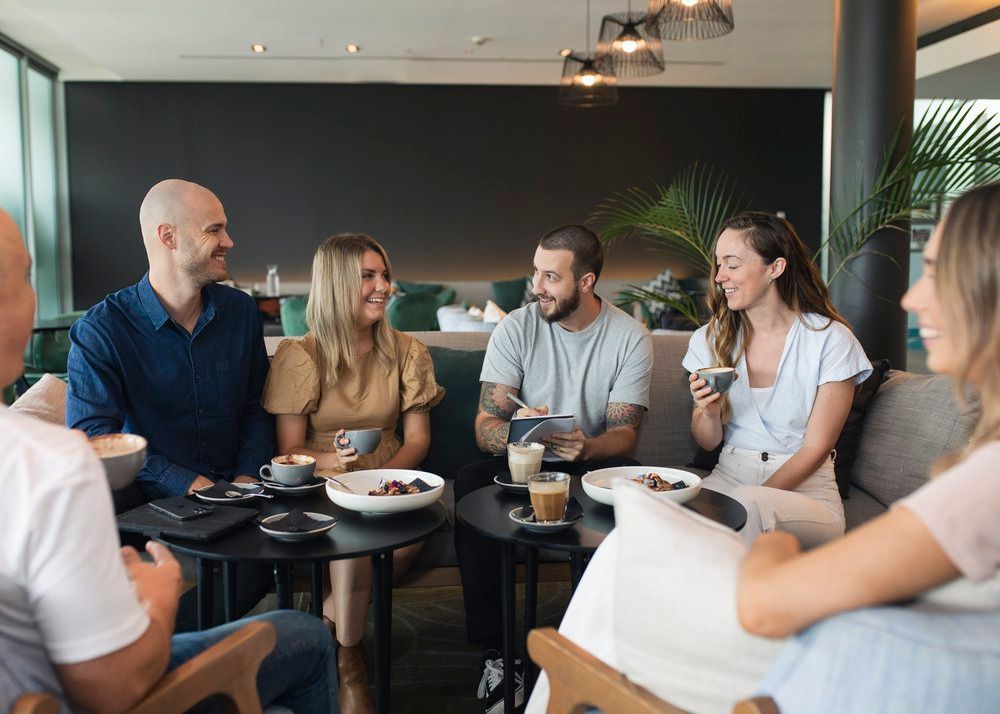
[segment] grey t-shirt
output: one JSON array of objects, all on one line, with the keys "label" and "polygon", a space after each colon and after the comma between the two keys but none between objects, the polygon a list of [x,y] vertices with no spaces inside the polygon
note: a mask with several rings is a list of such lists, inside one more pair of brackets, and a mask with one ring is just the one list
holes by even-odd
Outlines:
[{"label": "grey t-shirt", "polygon": [[489,341],[480,380],[519,388],[522,399],[531,406],[548,405],[550,414],[569,413],[576,415],[576,423],[589,438],[606,432],[606,410],[609,402],[635,404],[648,408],[653,361],[650,336],[645,327],[621,310],[602,299],[601,311],[595,321],[579,332],[569,332],[556,323],[547,323],[540,315],[537,302],[516,310],[500,322]]}]

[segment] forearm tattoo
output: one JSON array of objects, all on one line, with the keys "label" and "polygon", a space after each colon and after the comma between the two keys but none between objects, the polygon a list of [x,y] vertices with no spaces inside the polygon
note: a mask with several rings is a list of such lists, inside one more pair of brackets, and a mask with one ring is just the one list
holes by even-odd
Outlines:
[{"label": "forearm tattoo", "polygon": [[479,411],[506,421],[510,420],[516,409],[516,405],[507,398],[507,392],[517,395],[517,390],[506,385],[487,382],[482,382],[481,387],[481,392],[479,406]]},{"label": "forearm tattoo", "polygon": [[502,384],[483,382],[481,386],[481,392],[479,406],[479,412],[494,418],[480,421],[479,434],[481,442],[491,453],[498,454],[505,451],[509,430],[509,422],[517,406],[506,397],[507,391],[516,394],[517,390]]},{"label": "forearm tattoo", "polygon": [[606,410],[606,427],[608,430],[618,427],[629,427],[637,430],[641,421],[645,408],[639,405],[628,403],[609,403]]}]

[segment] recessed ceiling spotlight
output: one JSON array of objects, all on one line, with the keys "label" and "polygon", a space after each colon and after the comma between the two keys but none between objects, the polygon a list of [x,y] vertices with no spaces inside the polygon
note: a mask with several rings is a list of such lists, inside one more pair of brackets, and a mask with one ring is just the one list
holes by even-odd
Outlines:
[{"label": "recessed ceiling spotlight", "polygon": [[491,40],[491,38],[484,36],[477,36],[479,35],[470,37],[472,43],[478,46],[482,46]]},{"label": "recessed ceiling spotlight", "polygon": [[361,50],[360,46],[354,43],[350,43],[346,45],[346,51],[351,54],[356,54]]},{"label": "recessed ceiling spotlight", "polygon": [[573,50],[570,48],[564,48],[559,51],[559,56],[563,57],[567,57],[567,56],[571,55]]},{"label": "recessed ceiling spotlight", "polygon": [[267,49],[265,45],[261,43],[254,43],[249,47],[253,53],[264,53]]}]

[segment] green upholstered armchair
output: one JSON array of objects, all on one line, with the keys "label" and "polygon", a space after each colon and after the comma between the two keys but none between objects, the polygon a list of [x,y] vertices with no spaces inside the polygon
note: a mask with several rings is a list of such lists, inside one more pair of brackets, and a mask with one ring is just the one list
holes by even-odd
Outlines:
[{"label": "green upholstered armchair", "polygon": [[293,337],[305,335],[308,330],[305,317],[307,301],[305,296],[287,297],[281,301],[280,308],[280,318],[284,336]]},{"label": "green upholstered armchair", "polygon": [[426,292],[420,292],[394,296],[387,309],[387,315],[391,325],[397,330],[406,331],[430,331],[439,330],[436,314],[439,308],[449,304],[454,300],[456,294],[453,288],[443,288],[438,293]]}]

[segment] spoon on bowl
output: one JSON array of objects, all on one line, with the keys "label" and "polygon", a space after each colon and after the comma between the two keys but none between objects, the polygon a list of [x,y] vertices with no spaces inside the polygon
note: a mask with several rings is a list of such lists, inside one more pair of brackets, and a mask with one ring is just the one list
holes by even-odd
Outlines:
[{"label": "spoon on bowl", "polygon": [[251,493],[244,491],[234,490],[225,491],[225,496],[232,498],[254,497],[273,498],[274,496],[270,494],[258,493]]},{"label": "spoon on bowl", "polygon": [[334,477],[330,476],[325,476],[326,479],[339,487],[339,489],[347,493],[354,493],[352,489],[345,484]]}]

